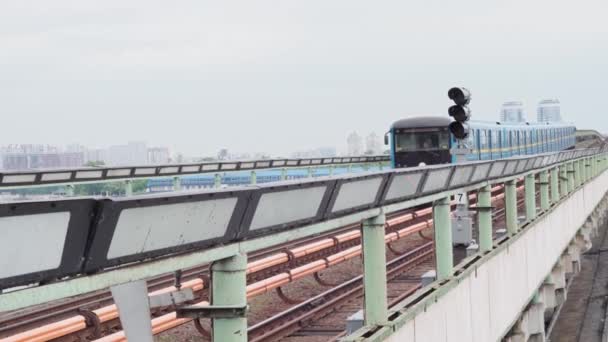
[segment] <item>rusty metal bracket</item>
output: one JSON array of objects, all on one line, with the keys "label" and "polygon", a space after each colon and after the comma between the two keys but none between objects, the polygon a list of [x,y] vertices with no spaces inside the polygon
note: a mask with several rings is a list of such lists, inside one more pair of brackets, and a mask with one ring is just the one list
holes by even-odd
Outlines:
[{"label": "rusty metal bracket", "polygon": [[331,283],[324,280],[323,280],[318,272],[315,272],[314,275],[313,275],[316,282],[323,286],[332,287],[339,285],[340,284]]},{"label": "rusty metal bracket", "polygon": [[302,302],[301,300],[292,299],[284,293],[281,287],[277,287],[276,290],[277,294],[285,303],[290,304],[298,304]]},{"label": "rusty metal bracket", "polygon": [[248,310],[248,305],[243,306],[235,305],[216,306],[212,305],[193,305],[191,306],[185,306],[177,309],[176,312],[178,318],[228,318],[245,317]]},{"label": "rusty metal bracket", "polygon": [[85,318],[86,325],[93,328],[93,337],[96,338],[101,338],[102,336],[101,332],[102,332],[100,319],[99,318],[95,313],[90,310],[82,308],[80,308],[76,311]]}]

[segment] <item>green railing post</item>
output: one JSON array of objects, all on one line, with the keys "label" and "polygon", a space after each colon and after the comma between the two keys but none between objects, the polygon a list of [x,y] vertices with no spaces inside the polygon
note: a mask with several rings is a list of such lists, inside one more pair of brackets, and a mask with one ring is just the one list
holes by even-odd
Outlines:
[{"label": "green railing post", "polygon": [[559,167],[559,172],[560,174],[559,179],[561,191],[561,197],[565,197],[568,193],[568,182],[569,184],[568,169],[567,164],[561,164]]},{"label": "green railing post", "polygon": [[526,219],[528,222],[536,218],[536,200],[535,191],[536,193],[535,184],[535,176],[533,173],[525,176],[525,181],[524,185],[525,195]]},{"label": "green railing post", "polygon": [[442,199],[438,200],[433,203],[433,210],[435,237],[435,241],[437,272],[437,279],[440,280],[444,279],[452,275],[453,269],[452,233],[450,214],[450,198],[447,197]]},{"label": "green railing post", "polygon": [[592,177],[592,167],[591,169],[592,163],[592,157],[585,159],[585,182],[589,181]]},{"label": "green railing post", "polygon": [[478,213],[479,242],[480,251],[483,252],[491,251],[493,246],[492,231],[492,218],[491,195],[491,185],[486,185],[479,190],[478,195],[478,201],[477,205]]},{"label": "green railing post", "polygon": [[554,167],[551,171],[551,202],[555,204],[559,201],[560,196],[559,195],[559,180],[558,167]]},{"label": "green railing post", "polygon": [[73,197],[75,194],[75,186],[73,184],[70,184],[66,185],[66,196],[71,197]]},{"label": "green railing post", "polygon": [[567,164],[568,182],[568,193],[570,193],[574,190],[575,186],[575,174],[573,162],[571,162]]},{"label": "green railing post", "polygon": [[353,167],[352,163],[349,163],[348,166],[348,173],[352,173],[352,169]]},{"label": "green railing post", "polygon": [[287,170],[286,168],[282,168],[281,171],[281,180],[283,180],[283,181],[287,179]]},{"label": "green railing post", "polygon": [[257,183],[257,176],[255,171],[251,171],[250,178],[250,184],[252,185],[256,185]]},{"label": "green railing post", "polygon": [[307,170],[307,176],[308,178],[312,178],[313,176],[313,169],[312,167],[308,167]]},{"label": "green railing post", "polygon": [[125,196],[131,196],[133,195],[133,191],[132,182],[131,180],[126,180],[125,183]]},{"label": "green railing post", "polygon": [[362,226],[363,259],[364,273],[364,302],[365,325],[382,325],[387,323],[388,319],[387,290],[385,240],[385,215],[381,214],[377,216],[363,221]]},{"label": "green railing post", "polygon": [[330,165],[329,168],[329,176],[333,176],[334,172],[334,165]]},{"label": "green railing post", "polygon": [[574,187],[575,189],[579,187],[581,183],[581,170],[580,166],[581,164],[580,160],[578,160],[574,162]]},{"label": "green railing post", "polygon": [[507,231],[510,236],[512,236],[516,234],[518,230],[518,220],[517,197],[516,180],[510,180],[505,183],[505,206],[506,210],[505,214],[506,218]]},{"label": "green railing post", "polygon": [[383,170],[383,163],[381,162],[378,163],[378,168],[380,171]]},{"label": "green railing post", "polygon": [[172,182],[173,186],[173,190],[176,191],[181,191],[182,187],[181,186],[181,178],[179,177],[173,177],[173,181]]},{"label": "green railing post", "polygon": [[539,179],[540,187],[540,200],[541,210],[544,211],[548,210],[550,208],[549,195],[549,174],[548,170],[545,170],[540,173]]},{"label": "green railing post", "polygon": [[214,176],[214,187],[216,188],[220,188],[222,184],[222,179],[221,174],[217,173]]},{"label": "green railing post", "polygon": [[[212,278],[211,305],[216,306],[232,306],[245,307],[247,304],[246,291],[246,280],[247,258],[246,254],[238,254],[233,257],[216,261],[212,265]],[[213,319],[213,341],[239,342],[243,342],[247,341],[247,321],[246,317],[235,317],[231,318],[217,318]]]}]

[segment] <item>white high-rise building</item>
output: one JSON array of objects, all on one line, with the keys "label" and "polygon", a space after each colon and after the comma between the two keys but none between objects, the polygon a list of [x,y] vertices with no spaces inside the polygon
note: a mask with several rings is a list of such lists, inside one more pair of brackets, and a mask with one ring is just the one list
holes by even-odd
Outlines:
[{"label": "white high-rise building", "polygon": [[372,132],[366,138],[366,148],[365,153],[368,154],[376,155],[381,153],[381,144],[379,136],[376,133]]},{"label": "white high-rise building", "polygon": [[526,120],[522,102],[518,101],[511,101],[503,103],[500,114],[500,122],[513,122],[515,123],[520,122],[525,122]]},{"label": "white high-rise building", "polygon": [[555,99],[547,99],[539,102],[537,110],[537,122],[561,122],[562,120],[560,110],[560,104],[559,100]]},{"label": "white high-rise building", "polygon": [[348,155],[351,156],[359,156],[363,154],[363,140],[359,134],[355,132],[353,132],[347,137]]}]

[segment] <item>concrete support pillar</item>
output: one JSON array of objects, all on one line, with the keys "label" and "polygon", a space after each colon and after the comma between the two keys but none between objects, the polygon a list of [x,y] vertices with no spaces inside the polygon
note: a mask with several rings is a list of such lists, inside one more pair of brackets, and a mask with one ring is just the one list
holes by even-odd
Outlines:
[{"label": "concrete support pillar", "polygon": [[568,182],[568,193],[570,193],[574,190],[575,186],[575,175],[574,166],[572,162],[571,162],[567,164]]},{"label": "concrete support pillar", "polygon": [[437,274],[438,280],[442,280],[452,275],[453,269],[452,232],[450,214],[450,198],[447,197],[442,199],[438,200],[433,203],[433,212],[434,222]]},{"label": "concrete support pillar", "polygon": [[541,210],[544,211],[548,210],[550,208],[549,195],[549,172],[546,170],[541,172],[539,176],[540,190],[540,196]]},{"label": "concrete support pillar", "polygon": [[214,187],[216,188],[220,188],[222,184],[222,179],[221,174],[217,173],[214,176]]},{"label": "concrete support pillar", "polygon": [[173,190],[176,191],[181,191],[182,188],[181,183],[181,178],[179,177],[174,177],[173,180]]},{"label": "concrete support pillar", "polygon": [[[247,257],[245,254],[238,254],[230,258],[220,260],[213,263],[212,268],[212,305],[217,306],[238,306],[243,307],[247,305],[246,290],[246,279]],[[214,341],[239,342],[243,342],[247,341],[247,321],[246,317],[235,317],[231,318],[217,318],[213,319],[213,337]]]},{"label": "concrete support pillar", "polygon": [[559,167],[560,173],[559,179],[560,183],[561,193],[561,197],[565,197],[568,193],[568,184],[569,180],[568,173],[568,169],[567,165],[563,164]]},{"label": "concrete support pillar", "polygon": [[538,292],[534,297],[528,309],[528,330],[530,337],[528,341],[541,342],[545,342],[545,320],[544,322],[545,303],[543,302],[543,298]]},{"label": "concrete support pillar", "polygon": [[525,182],[524,186],[525,190],[525,197],[526,217],[526,221],[530,221],[536,218],[536,213],[535,180],[535,174],[529,174],[525,176]]},{"label": "concrete support pillar", "polygon": [[282,168],[281,171],[281,176],[280,176],[282,181],[286,180],[287,178],[287,170],[286,168]]},{"label": "concrete support pillar", "polygon": [[556,167],[552,169],[551,170],[551,180],[550,178],[551,184],[551,202],[555,204],[559,201],[559,179],[558,168]]},{"label": "concrete support pillar", "polygon": [[581,267],[580,254],[580,250],[578,246],[575,241],[574,239],[573,241],[571,241],[568,247],[568,253],[570,256],[571,261],[572,265],[572,270],[575,274],[579,272]]},{"label": "concrete support pillar", "polygon": [[491,185],[486,185],[478,191],[478,200],[477,204],[478,214],[479,246],[481,253],[491,251],[493,247],[492,234],[492,219],[491,196]]},{"label": "concrete support pillar", "polygon": [[556,298],[556,305],[561,305],[566,299],[566,292],[565,290],[566,286],[565,269],[559,261],[552,269],[551,274],[552,281],[555,287],[556,293],[555,292]]},{"label": "concrete support pillar", "polygon": [[133,194],[132,181],[130,180],[126,180],[125,183],[125,196],[132,196]]},{"label": "concrete support pillar", "polygon": [[250,176],[250,184],[252,185],[256,185],[257,183],[257,175],[255,171],[251,171]]},{"label": "concrete support pillar", "polygon": [[542,295],[545,306],[544,317],[545,321],[548,321],[553,313],[555,308],[557,307],[556,294],[556,290],[555,285],[552,280],[550,275],[541,286],[540,291]]},{"label": "concrete support pillar", "polygon": [[385,215],[383,214],[363,221],[362,226],[363,261],[364,267],[364,295],[365,299],[364,316],[366,325],[385,325],[388,321],[387,288],[385,238]]},{"label": "concrete support pillar", "polygon": [[527,342],[529,337],[528,330],[528,315],[524,312],[515,324],[507,336],[502,340],[505,342]]},{"label": "concrete support pillar", "polygon": [[505,183],[505,195],[506,221],[507,231],[510,236],[512,236],[516,234],[518,230],[518,220],[517,203],[517,199],[516,180],[510,180]]}]

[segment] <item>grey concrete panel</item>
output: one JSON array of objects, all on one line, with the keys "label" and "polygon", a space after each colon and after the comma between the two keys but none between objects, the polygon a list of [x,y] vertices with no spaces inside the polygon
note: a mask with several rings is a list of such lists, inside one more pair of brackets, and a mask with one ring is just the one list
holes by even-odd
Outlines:
[{"label": "grey concrete panel", "polygon": [[468,183],[474,168],[474,166],[456,166],[454,173],[450,182],[450,187],[455,187],[464,185]]},{"label": "grey concrete panel", "polygon": [[144,207],[140,207],[124,209],[120,214],[107,256],[109,259],[171,247],[221,237],[225,234],[237,201],[235,197],[230,198]]},{"label": "grey concrete panel", "polygon": [[429,170],[428,175],[423,188],[423,193],[441,190],[445,189],[447,184],[448,178],[453,168],[443,168],[445,169],[433,170]]},{"label": "grey concrete panel", "polygon": [[332,212],[336,212],[360,206],[374,203],[376,199],[382,183],[382,177],[375,177],[344,183],[341,184],[338,194],[332,208]]},{"label": "grey concrete panel", "polygon": [[318,214],[317,213],[327,187],[324,185],[307,188],[294,189],[283,191],[270,192],[262,194],[256,209],[249,229],[252,231],[259,229],[313,217]]},{"label": "grey concrete panel", "polygon": [[482,180],[485,179],[488,173],[489,169],[491,165],[490,163],[486,163],[484,164],[478,164],[475,169],[474,173],[471,179],[471,182],[477,182]]},{"label": "grey concrete panel", "polygon": [[385,200],[391,200],[404,197],[411,196],[415,194],[418,188],[421,179],[424,173],[420,172],[418,173],[412,173],[397,175],[394,176],[385,197]]},{"label": "grey concrete panel", "polygon": [[58,212],[52,213],[4,217],[0,218],[0,278],[4,278],[59,268],[61,264],[69,221],[71,216],[69,212]]}]

